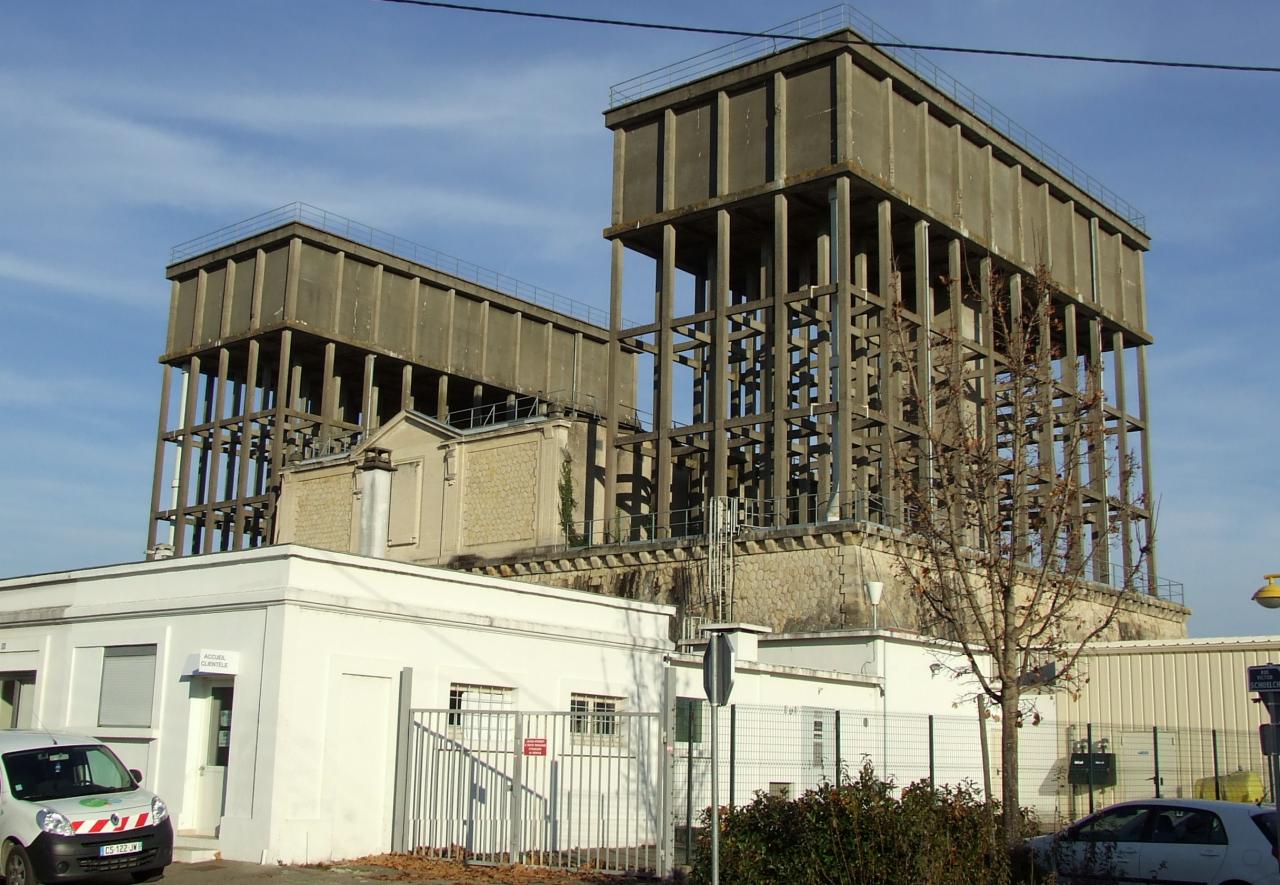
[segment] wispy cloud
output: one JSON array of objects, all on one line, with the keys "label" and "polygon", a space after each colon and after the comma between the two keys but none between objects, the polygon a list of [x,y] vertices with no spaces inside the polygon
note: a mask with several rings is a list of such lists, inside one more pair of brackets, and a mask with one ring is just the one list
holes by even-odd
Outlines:
[{"label": "wispy cloud", "polygon": [[[135,282],[118,279],[114,268],[71,268],[53,261],[37,261],[5,251],[0,251],[0,277],[7,285],[0,284],[0,298],[20,294],[16,286],[52,290],[87,298],[104,300],[128,306],[154,308],[156,286],[151,282]],[[0,373],[0,385],[4,376]]]}]

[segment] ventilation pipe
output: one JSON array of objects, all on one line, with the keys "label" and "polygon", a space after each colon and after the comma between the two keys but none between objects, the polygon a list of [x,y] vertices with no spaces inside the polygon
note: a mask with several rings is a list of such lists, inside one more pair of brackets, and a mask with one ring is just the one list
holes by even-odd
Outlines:
[{"label": "ventilation pipe", "polygon": [[369,448],[358,466],[358,493],[361,501],[359,554],[372,557],[385,558],[387,548],[391,501],[391,478],[395,468],[391,462],[391,450],[379,448]]}]

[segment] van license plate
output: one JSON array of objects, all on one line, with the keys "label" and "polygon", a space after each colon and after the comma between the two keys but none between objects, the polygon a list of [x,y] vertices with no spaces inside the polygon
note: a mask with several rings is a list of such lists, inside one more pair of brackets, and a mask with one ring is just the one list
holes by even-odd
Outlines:
[{"label": "van license plate", "polygon": [[122,843],[100,846],[100,856],[110,856],[121,855],[139,852],[142,850],[142,841],[133,841],[135,842]]}]

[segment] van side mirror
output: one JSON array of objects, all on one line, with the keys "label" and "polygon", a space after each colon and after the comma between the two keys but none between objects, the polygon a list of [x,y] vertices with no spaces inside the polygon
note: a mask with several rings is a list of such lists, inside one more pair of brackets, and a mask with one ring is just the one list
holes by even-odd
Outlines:
[{"label": "van side mirror", "polygon": [[129,769],[129,773],[136,783],[142,783],[143,779],[143,775],[141,771],[137,769]]}]

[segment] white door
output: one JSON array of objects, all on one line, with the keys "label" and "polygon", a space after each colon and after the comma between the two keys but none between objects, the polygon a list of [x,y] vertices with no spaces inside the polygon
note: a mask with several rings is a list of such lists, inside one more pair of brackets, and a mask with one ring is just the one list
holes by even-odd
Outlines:
[{"label": "white door", "polygon": [[233,680],[195,677],[192,681],[190,700],[192,707],[190,721],[190,745],[188,749],[188,763],[191,769],[188,781],[192,791],[191,809],[184,816],[187,829],[199,835],[217,836],[225,808],[227,767],[230,759],[234,695]]},{"label": "white door", "polygon": [[325,775],[332,825],[333,857],[341,859],[390,850],[394,776],[395,686],[393,678],[339,672],[328,716],[329,725],[325,757]]}]

